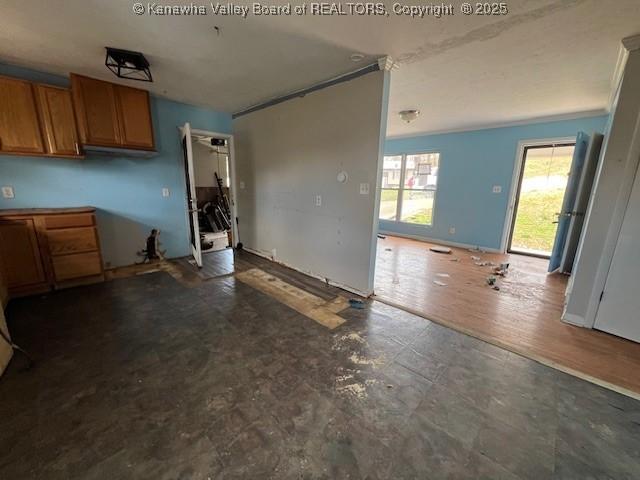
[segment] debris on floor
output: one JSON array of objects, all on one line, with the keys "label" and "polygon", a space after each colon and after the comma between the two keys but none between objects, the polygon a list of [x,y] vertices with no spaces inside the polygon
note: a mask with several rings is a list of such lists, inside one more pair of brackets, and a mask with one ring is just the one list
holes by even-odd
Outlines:
[{"label": "debris on floor", "polygon": [[493,285],[492,288],[494,290],[499,291],[500,289],[501,288],[497,285]]},{"label": "debris on floor", "polygon": [[455,257],[453,258],[451,258],[450,261],[454,262],[458,262],[459,260],[459,258]]},{"label": "debris on floor", "polygon": [[377,234],[377,238],[385,240],[383,239],[386,239],[386,236],[385,235]]},{"label": "debris on floor", "polygon": [[447,247],[439,246],[433,246],[429,248],[429,250],[436,253],[451,254],[452,252],[451,248]]},{"label": "debris on floor", "polygon": [[349,304],[351,308],[359,309],[363,309],[365,308],[365,304],[362,300],[354,298],[350,298],[352,299],[349,299]]},{"label": "debris on floor", "polygon": [[434,280],[433,283],[439,286],[443,286],[443,287],[448,285],[448,284],[438,280]]},{"label": "debris on floor", "polygon": [[478,262],[482,259],[479,256],[471,255],[471,260],[476,261],[474,262]]},{"label": "debris on floor", "polygon": [[498,266],[494,267],[493,271],[496,275],[504,277],[508,272],[509,264],[510,263],[502,263]]},{"label": "debris on floor", "polygon": [[451,276],[447,273],[436,273],[436,276],[444,278],[448,278]]},{"label": "debris on floor", "polygon": [[392,251],[392,248],[385,248],[385,251]]},{"label": "debris on floor", "polygon": [[486,279],[487,284],[491,286],[495,285],[497,279],[495,276],[491,275],[492,276],[488,276]]}]

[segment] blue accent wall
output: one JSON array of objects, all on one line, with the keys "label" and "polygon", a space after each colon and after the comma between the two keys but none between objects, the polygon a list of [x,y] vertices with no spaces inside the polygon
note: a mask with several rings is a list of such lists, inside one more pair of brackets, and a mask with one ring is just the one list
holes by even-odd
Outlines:
[{"label": "blue accent wall", "polygon": [[[15,199],[0,198],[0,209],[38,207],[66,207],[90,205],[97,208],[97,218],[105,264],[109,266],[120,266],[132,264],[137,260],[136,251],[143,248],[145,239],[152,227],[162,230],[160,240],[169,257],[178,257],[190,254],[186,210],[186,197],[181,144],[177,127],[189,121],[193,128],[225,133],[231,133],[231,115],[151,96],[151,107],[157,153],[153,158],[89,156],[82,160],[53,158],[0,155],[0,185],[12,185],[15,192]],[[68,79],[0,63],[0,74],[63,86],[69,85]],[[170,197],[162,197],[162,187],[170,188]]]},{"label": "blue accent wall", "polygon": [[[587,132],[604,131],[608,115],[576,119],[455,133],[429,135],[391,139],[387,139],[385,146],[385,155],[434,151],[440,152],[440,167],[432,226],[424,226],[380,220],[379,230],[494,249],[499,249],[508,206],[509,194],[514,168],[516,164],[516,153],[519,141],[574,136],[581,130]],[[496,194],[491,191],[494,185],[502,185],[502,193]],[[456,232],[453,236],[449,234],[449,227],[455,227]]]}]

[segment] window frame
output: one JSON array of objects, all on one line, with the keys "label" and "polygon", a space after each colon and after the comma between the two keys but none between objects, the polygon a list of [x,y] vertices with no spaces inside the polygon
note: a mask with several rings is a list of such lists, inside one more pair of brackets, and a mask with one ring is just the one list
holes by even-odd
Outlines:
[{"label": "window frame", "polygon": [[[425,227],[431,227],[435,224],[436,210],[436,202],[439,183],[440,171],[442,155],[440,151],[436,150],[422,150],[414,152],[407,152],[382,155],[385,157],[401,157],[400,176],[398,188],[382,187],[382,180],[379,186],[381,197],[384,190],[394,190],[398,192],[397,197],[395,219],[393,220],[379,218],[380,221],[392,222]],[[402,207],[404,192],[409,191],[425,192],[430,190],[418,189],[410,189],[405,187],[407,156],[423,155],[438,154],[438,172],[435,190],[433,192],[433,204],[432,209],[431,222],[426,224],[409,222],[402,220]]]}]

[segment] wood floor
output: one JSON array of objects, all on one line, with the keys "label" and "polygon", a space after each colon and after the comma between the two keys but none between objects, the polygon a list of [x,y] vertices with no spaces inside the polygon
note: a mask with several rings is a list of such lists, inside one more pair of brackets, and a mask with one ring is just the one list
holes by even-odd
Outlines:
[{"label": "wood floor", "polygon": [[[378,241],[375,290],[376,299],[399,307],[478,338],[601,385],[640,399],[640,345],[602,332],[571,326],[560,321],[567,278],[562,275],[546,275],[546,260],[518,255],[505,255],[474,252],[454,247],[451,254],[434,253],[428,250],[432,244],[396,237],[388,236]],[[482,261],[498,263],[510,262],[509,274],[505,278],[498,277],[499,291],[493,290],[485,279],[492,274],[492,266],[479,266],[471,256],[480,256]],[[444,282],[446,286],[437,285],[433,281]]]}]

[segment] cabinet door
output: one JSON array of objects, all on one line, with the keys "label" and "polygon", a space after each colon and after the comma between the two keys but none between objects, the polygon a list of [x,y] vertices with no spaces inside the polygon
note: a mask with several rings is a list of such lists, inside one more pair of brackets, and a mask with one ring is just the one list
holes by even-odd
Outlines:
[{"label": "cabinet door", "polygon": [[36,87],[44,130],[48,153],[57,155],[74,156],[80,156],[80,152],[75,118],[70,90],[65,88],[56,87],[45,85],[37,85]]},{"label": "cabinet door", "polygon": [[154,142],[149,96],[147,91],[119,85],[114,85],[119,116],[121,137],[123,146],[128,147],[146,149],[154,149]]},{"label": "cabinet door", "polygon": [[74,105],[76,113],[81,141],[84,144],[103,146],[121,146],[121,138],[118,126],[118,118],[114,87],[114,84],[82,76],[71,74],[71,82]]},{"label": "cabinet door", "polygon": [[4,77],[0,77],[0,151],[16,153],[45,153],[32,84],[27,81]]},{"label": "cabinet door", "polygon": [[33,220],[29,219],[0,219],[0,250],[2,256],[3,272],[9,289],[29,286],[47,282],[43,267]]}]

